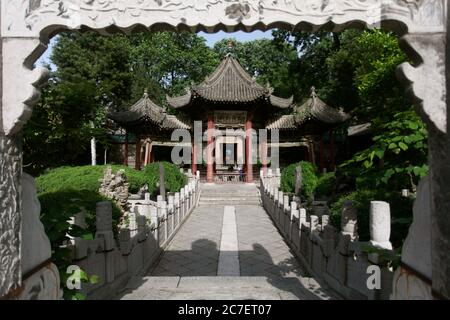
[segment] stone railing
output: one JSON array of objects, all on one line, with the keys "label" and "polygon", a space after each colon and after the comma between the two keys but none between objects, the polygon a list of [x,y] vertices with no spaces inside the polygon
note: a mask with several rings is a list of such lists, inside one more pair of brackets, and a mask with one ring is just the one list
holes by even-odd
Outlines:
[{"label": "stone railing", "polygon": [[[370,230],[371,236],[371,242],[359,242],[357,231],[357,213],[351,202],[346,202],[343,207],[341,219],[341,227],[339,231],[329,223],[329,215],[311,215],[288,195],[279,190],[280,180],[279,172],[273,174],[270,169],[264,178],[261,171],[261,195],[263,205],[284,238],[306,269],[319,281],[329,286],[343,297],[349,299],[389,299],[392,289],[393,272],[384,256],[393,254],[390,240],[390,211],[388,203],[376,201],[371,202]],[[383,258],[376,252],[383,252]],[[377,249],[374,254],[372,248]],[[368,285],[368,282],[377,286]]]},{"label": "stone railing", "polygon": [[[111,202],[103,202],[97,203],[96,216],[96,233],[93,240],[87,240],[80,238],[73,239],[73,262],[88,274],[98,276],[98,284],[82,284],[82,292],[90,299],[104,299],[111,298],[124,287],[132,277],[144,275],[160,255],[198,203],[200,192],[198,176],[188,175],[190,181],[179,192],[168,196],[166,202],[160,196],[156,202],[150,200],[150,195],[146,194],[144,200],[130,200],[131,213],[129,215],[127,226],[118,230],[118,239],[115,239],[112,224],[112,207]],[[83,221],[78,221],[78,223],[83,224]]]}]

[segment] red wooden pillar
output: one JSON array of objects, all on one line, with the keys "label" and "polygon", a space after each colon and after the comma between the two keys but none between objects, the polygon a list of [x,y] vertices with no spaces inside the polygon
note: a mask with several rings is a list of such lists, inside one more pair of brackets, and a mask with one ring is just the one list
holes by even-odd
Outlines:
[{"label": "red wooden pillar", "polygon": [[135,168],[136,170],[140,170],[141,168],[141,141],[139,136],[137,136],[136,145],[135,163]]},{"label": "red wooden pillar", "polygon": [[208,119],[207,144],[208,142],[207,149],[207,182],[213,182],[214,180],[214,161],[213,157],[214,143],[214,138],[213,134],[215,126],[213,117],[213,113],[208,115]]},{"label": "red wooden pillar", "polygon": [[124,166],[128,166],[128,159],[129,149],[129,145],[128,141],[129,141],[128,131],[126,131],[125,138],[124,155]]},{"label": "red wooden pillar", "polygon": [[252,148],[252,115],[249,113],[246,123],[245,127],[246,133],[246,182],[249,183],[253,182],[253,169]]},{"label": "red wooden pillar", "polygon": [[335,148],[334,133],[332,129],[330,132],[330,154],[331,168],[334,172],[335,168]]},{"label": "red wooden pillar", "polygon": [[195,175],[196,175],[197,169],[197,148],[195,138],[192,144],[192,174]]}]

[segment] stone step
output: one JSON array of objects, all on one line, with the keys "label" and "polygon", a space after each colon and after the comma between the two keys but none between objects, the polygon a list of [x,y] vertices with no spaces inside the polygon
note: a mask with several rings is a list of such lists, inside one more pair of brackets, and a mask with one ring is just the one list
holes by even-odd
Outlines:
[{"label": "stone step", "polygon": [[330,299],[325,293],[321,294],[318,286],[316,282],[310,278],[282,277],[255,277],[221,276],[211,277],[147,277],[131,281],[127,286],[125,293],[121,295],[121,299],[126,300],[133,299],[150,300],[221,300],[307,300]]},{"label": "stone step", "polygon": [[250,200],[244,201],[230,201],[224,200],[222,201],[219,200],[215,201],[201,201],[200,200],[199,205],[224,205],[222,206],[229,205],[255,205],[259,206],[260,204],[261,203],[257,200],[251,201]]},{"label": "stone step", "polygon": [[260,202],[260,199],[257,197],[247,197],[237,198],[233,197],[225,198],[213,198],[201,197],[200,200],[200,202],[227,202],[231,205],[236,202],[249,202],[247,201],[254,202]]}]

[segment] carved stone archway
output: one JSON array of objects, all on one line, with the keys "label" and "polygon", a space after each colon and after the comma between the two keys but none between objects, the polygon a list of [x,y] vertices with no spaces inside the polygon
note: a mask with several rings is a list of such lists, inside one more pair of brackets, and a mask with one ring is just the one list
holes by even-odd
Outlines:
[{"label": "carved stone archway", "polygon": [[414,63],[401,65],[400,71],[419,113],[428,125],[430,136],[431,245],[430,249],[432,258],[430,273],[425,275],[432,285],[436,296],[450,297],[450,223],[450,147],[447,87],[447,51],[447,1],[443,0],[201,0],[2,0],[1,5],[0,27],[1,41],[0,53],[2,60],[1,67],[0,154],[0,297],[12,292],[22,286],[22,270],[20,246],[22,208],[21,183],[22,171],[20,137],[21,129],[30,117],[33,106],[39,98],[39,86],[46,79],[47,70],[34,67],[34,63],[45,50],[50,38],[62,30],[91,29],[103,34],[119,30],[127,33],[138,27],[150,30],[181,30],[214,32],[220,30],[231,31],[241,29],[248,31],[278,27],[300,30],[313,31],[324,26],[330,30],[341,30],[350,26],[362,28],[376,26],[395,31],[402,36],[402,43]]}]

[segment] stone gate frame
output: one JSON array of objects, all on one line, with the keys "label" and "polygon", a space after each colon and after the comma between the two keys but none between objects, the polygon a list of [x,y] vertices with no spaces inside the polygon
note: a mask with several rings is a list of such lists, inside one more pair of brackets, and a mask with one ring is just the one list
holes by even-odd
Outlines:
[{"label": "stone gate frame", "polygon": [[40,97],[39,87],[47,80],[48,71],[39,67],[34,67],[34,63],[46,49],[50,38],[64,30],[91,29],[105,35],[118,31],[129,33],[135,28],[150,30],[205,31],[264,30],[281,27],[293,30],[315,31],[322,27],[334,32],[349,27],[363,28],[376,26],[394,31],[401,36],[401,42],[412,63],[405,63],[399,67],[399,73],[406,85],[418,112],[427,124],[430,134],[429,152],[431,199],[431,243],[428,248],[431,252],[431,271],[424,275],[432,285],[435,296],[448,298],[450,293],[450,165],[449,106],[447,92],[448,58],[447,17],[449,8],[446,0],[1,0],[0,32],[1,38],[0,55],[2,60],[0,86],[2,94],[0,111],[0,298],[22,286],[21,253],[21,218],[22,214],[21,191],[22,162],[21,145],[21,130],[31,115],[33,106]]}]

